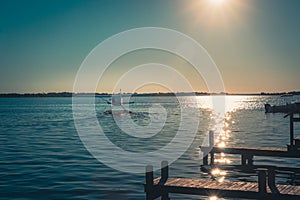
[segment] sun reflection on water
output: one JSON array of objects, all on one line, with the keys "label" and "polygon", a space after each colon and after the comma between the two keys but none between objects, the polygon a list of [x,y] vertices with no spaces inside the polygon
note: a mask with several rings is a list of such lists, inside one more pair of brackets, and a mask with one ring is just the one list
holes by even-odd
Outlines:
[{"label": "sun reflection on water", "polygon": [[211,196],[207,199],[210,200],[217,200],[219,198],[216,196]]},{"label": "sun reflection on water", "polygon": [[[215,109],[213,104],[214,98],[222,98],[218,96],[213,96],[209,97],[199,97],[201,103],[199,103],[200,107],[207,109],[211,111],[210,117],[211,123],[208,129],[214,131],[214,145],[221,148],[226,148],[228,141],[232,135],[231,125],[236,123],[232,118],[232,114],[236,112],[237,110],[242,109],[248,108],[253,104],[252,106],[258,106],[252,103],[252,99],[246,96],[224,96],[226,105],[222,105],[224,106],[223,112],[219,107]],[[218,166],[232,163],[232,161],[227,157],[225,153],[221,153],[219,154],[215,154],[214,161],[215,167],[211,169],[210,173],[213,178],[219,182],[223,182],[226,178],[227,173],[219,168]],[[214,199],[214,196],[209,199]]]},{"label": "sun reflection on water", "polygon": [[204,199],[209,200],[224,200],[224,199],[219,197],[215,194],[210,194],[212,195]]},{"label": "sun reflection on water", "polygon": [[[227,146],[226,143],[230,136],[231,131],[229,130],[230,126],[230,121],[231,117],[230,112],[227,112],[221,121],[217,126],[219,127],[221,126],[222,127],[221,131],[216,135],[218,135],[215,139],[215,146],[222,148],[224,148]],[[224,171],[216,167],[211,171],[211,175],[217,178],[215,179],[219,182],[224,182],[227,173]],[[231,160],[227,158],[225,153],[215,154],[214,164],[229,164],[232,162]]]}]

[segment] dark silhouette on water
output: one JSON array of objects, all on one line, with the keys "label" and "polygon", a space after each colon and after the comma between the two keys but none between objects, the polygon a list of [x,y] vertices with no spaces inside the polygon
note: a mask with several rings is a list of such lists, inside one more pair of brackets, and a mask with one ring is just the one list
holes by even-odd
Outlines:
[{"label": "dark silhouette on water", "polygon": [[[141,112],[135,112],[127,109],[123,106],[124,104],[122,96],[121,89],[119,93],[120,94],[113,94],[111,100],[111,102],[106,100],[105,101],[112,106],[111,107],[111,108],[100,113],[101,114],[117,115],[121,115],[119,116],[130,114],[131,116],[142,117],[149,117],[149,113]],[[128,104],[132,104],[135,102],[131,101],[130,103],[130,101],[126,103]]]},{"label": "dark silhouette on water", "polygon": [[288,103],[290,104],[275,106],[277,105],[272,106],[269,104],[265,104],[265,112],[268,113],[292,113],[290,112],[295,113],[300,113],[300,102],[295,102],[297,103]]},{"label": "dark silhouette on water", "polygon": [[279,200],[284,199],[295,200],[300,198],[300,186],[282,185],[275,184],[275,175],[276,173],[274,169],[257,169],[258,179],[258,183],[229,181],[219,182],[215,180],[188,178],[169,178],[169,169],[167,161],[162,161],[161,166],[161,177],[157,178],[154,178],[153,173],[153,166],[148,165],[145,172],[146,182],[144,185],[144,192],[145,190],[147,200],[153,200],[160,197],[164,200],[170,200],[169,193],[189,194],[196,195],[206,195],[204,196],[217,195],[220,197],[247,198],[248,199],[268,199]]}]

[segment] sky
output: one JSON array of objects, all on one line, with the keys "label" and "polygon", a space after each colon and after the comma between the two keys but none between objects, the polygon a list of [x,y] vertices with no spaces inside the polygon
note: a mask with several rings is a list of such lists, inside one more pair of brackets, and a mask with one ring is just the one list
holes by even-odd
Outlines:
[{"label": "sky", "polygon": [[[0,93],[8,93],[15,92],[19,93],[72,91],[76,75],[83,61],[96,46],[111,36],[130,29],[145,27],[161,27],[175,30],[187,35],[195,40],[204,47],[216,64],[221,74],[226,91],[232,93],[250,93],[300,91],[300,0],[218,0],[191,0],[187,1],[177,0],[100,0],[96,1],[72,0],[54,0],[50,1],[26,0],[0,0]],[[195,91],[207,91],[207,86],[200,75],[195,72],[190,64],[181,58],[168,52],[147,49],[128,53],[111,64],[99,81],[97,92],[111,92],[122,75],[137,65],[154,62],[168,65],[178,70],[190,83]],[[171,90],[158,84],[136,86],[137,92],[162,92]],[[169,74],[161,73],[139,74],[163,79]],[[173,90],[178,91],[184,90],[175,80]],[[122,90],[126,91],[126,84]]]}]

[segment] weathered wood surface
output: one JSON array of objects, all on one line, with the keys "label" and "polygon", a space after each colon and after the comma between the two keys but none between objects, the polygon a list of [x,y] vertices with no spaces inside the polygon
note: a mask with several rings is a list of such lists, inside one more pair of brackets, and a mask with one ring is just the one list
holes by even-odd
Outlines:
[{"label": "weathered wood surface", "polygon": [[[222,170],[233,170],[243,172],[251,173],[255,173],[257,168],[263,168],[267,169],[270,168],[274,168],[277,172],[278,170],[278,174],[293,174],[293,172],[296,176],[296,174],[300,174],[300,168],[294,167],[280,167],[272,165],[263,165],[261,164],[257,165],[245,166],[237,164],[235,165],[231,165],[220,164],[222,165],[218,165],[218,168]],[[210,166],[209,165],[206,169],[205,166],[201,166],[205,168],[205,170],[209,170],[213,168]]]},{"label": "weathered wood surface", "polygon": [[298,147],[294,146],[288,150],[287,148],[279,148],[257,147],[224,147],[226,148],[220,147],[200,147],[201,151],[206,155],[203,159],[203,163],[204,165],[208,165],[208,153],[210,153],[211,157],[211,164],[214,164],[214,154],[217,153],[237,154],[241,155],[241,164],[244,165],[253,165],[253,157],[256,156],[264,156],[279,157],[296,158],[300,158],[300,151]]},{"label": "weathered wood surface", "polygon": [[280,185],[276,185],[279,192],[279,194],[272,193],[271,189],[267,187],[267,193],[263,195],[259,194],[258,187],[258,183],[246,182],[228,182],[230,181],[219,182],[215,180],[200,179],[182,178],[169,178],[162,182],[160,177],[153,180],[154,188],[166,191],[166,192],[173,193],[190,194],[210,196],[211,195],[217,195],[221,197],[231,197],[250,198],[254,198],[254,199],[262,197],[262,198],[281,199],[300,199],[300,186]]},{"label": "weathered wood surface", "polygon": [[[300,158],[300,151],[288,151],[287,148],[277,148],[257,147],[228,147],[224,148],[220,147],[213,147],[210,152],[213,153],[219,153],[238,154],[246,154],[256,156],[268,156],[281,157]],[[201,149],[205,151],[205,148],[209,149],[208,148],[210,147],[201,147]]]},{"label": "weathered wood surface", "polygon": [[208,196],[215,195],[222,197],[233,197],[253,199],[288,199],[293,200],[295,199],[300,200],[300,186],[282,185],[276,185],[275,176],[276,171],[272,168],[268,169],[261,168],[256,170],[258,174],[258,183],[248,182],[241,182],[225,181],[221,182],[211,179],[176,178],[169,178],[168,172],[169,170],[167,161],[162,161],[161,166],[161,177],[153,179],[153,166],[149,165],[146,168],[146,182],[144,185],[147,200],[152,200],[161,197],[162,200],[170,200],[169,193],[187,194]]},{"label": "weathered wood surface", "polygon": [[293,121],[296,122],[300,122],[300,118],[293,118]]},{"label": "weathered wood surface", "polygon": [[[210,164],[214,164],[214,154],[217,153],[237,154],[241,155],[241,164],[244,165],[253,165],[253,157],[256,156],[264,156],[281,157],[296,158],[300,158],[300,142],[298,139],[294,139],[293,131],[292,125],[291,127],[291,144],[286,147],[288,148],[283,148],[261,147],[241,147],[243,146],[237,147],[220,147],[214,146],[214,135],[213,131],[209,131],[209,146],[200,146],[201,151],[202,151],[204,156],[203,159],[203,163],[204,165],[208,165],[208,154],[210,154]],[[291,121],[291,123],[293,126],[293,121]]]},{"label": "weathered wood surface", "polygon": [[299,148],[300,146],[300,136],[296,136],[298,137],[295,137],[294,142],[295,140],[295,146]]}]

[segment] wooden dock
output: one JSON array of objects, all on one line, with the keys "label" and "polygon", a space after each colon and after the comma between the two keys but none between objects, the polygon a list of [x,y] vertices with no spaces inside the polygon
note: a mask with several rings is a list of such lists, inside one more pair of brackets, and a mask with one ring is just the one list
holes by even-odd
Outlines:
[{"label": "wooden dock", "polygon": [[[200,147],[202,152],[203,151],[206,155],[209,151],[210,157],[210,164],[214,164],[214,154],[217,153],[237,154],[241,155],[241,164],[244,165],[253,165],[254,159],[253,161],[254,156],[266,156],[277,157],[296,158],[300,158],[300,150],[289,150],[286,148],[276,148],[256,147],[228,147],[224,148],[220,147]],[[207,154],[203,159],[203,164],[206,165],[208,164],[208,156]]]},{"label": "wooden dock", "polygon": [[199,146],[204,155],[203,160],[203,164],[208,166],[208,154],[210,154],[210,164],[213,165],[214,163],[214,154],[217,153],[238,154],[241,155],[241,165],[253,165],[254,160],[253,159],[254,156],[264,156],[277,157],[296,158],[300,158],[300,136],[296,137],[294,135],[294,122],[300,122],[300,118],[295,118],[293,113],[288,114],[284,117],[290,116],[290,144],[285,148],[260,147],[214,147],[214,134],[211,130],[209,133],[209,146],[207,147]]},{"label": "wooden dock", "polygon": [[[153,179],[153,166],[146,166],[146,182],[144,185],[147,200],[152,200],[160,197],[164,200],[169,200],[169,194],[172,193],[211,196],[252,199],[293,200],[300,200],[300,186],[284,185],[276,184],[275,179],[277,173],[285,173],[295,175],[298,169],[290,171],[279,172],[275,166],[268,166],[265,168],[258,168],[253,166],[253,156],[285,157],[290,158],[300,158],[300,136],[294,138],[294,122],[300,122],[300,118],[294,118],[294,113],[290,113],[284,117],[290,116],[290,144],[285,148],[246,147],[229,147],[223,148],[214,146],[214,132],[209,133],[209,147],[200,147],[204,155],[203,160],[203,165],[208,165],[208,157],[210,154],[211,165],[214,165],[214,154],[218,153],[237,154],[241,155],[241,167],[251,169],[256,171],[258,175],[258,183],[248,182],[236,182],[228,181],[218,182],[217,180],[207,179],[177,178],[169,178],[168,171],[168,163],[165,161],[162,162],[161,171],[161,177]],[[290,170],[291,168],[287,167],[286,169]]]},{"label": "wooden dock", "polygon": [[188,194],[195,195],[212,196],[237,198],[260,199],[288,199],[293,200],[300,199],[300,186],[282,185],[275,184],[275,171],[269,171],[265,169],[258,169],[258,183],[246,182],[233,182],[229,181],[219,182],[215,180],[207,179],[178,178],[168,178],[168,164],[166,161],[162,161],[161,177],[153,179],[153,166],[146,166],[146,182],[144,185],[147,200],[152,200],[160,197],[165,200],[169,200],[169,193]]}]

